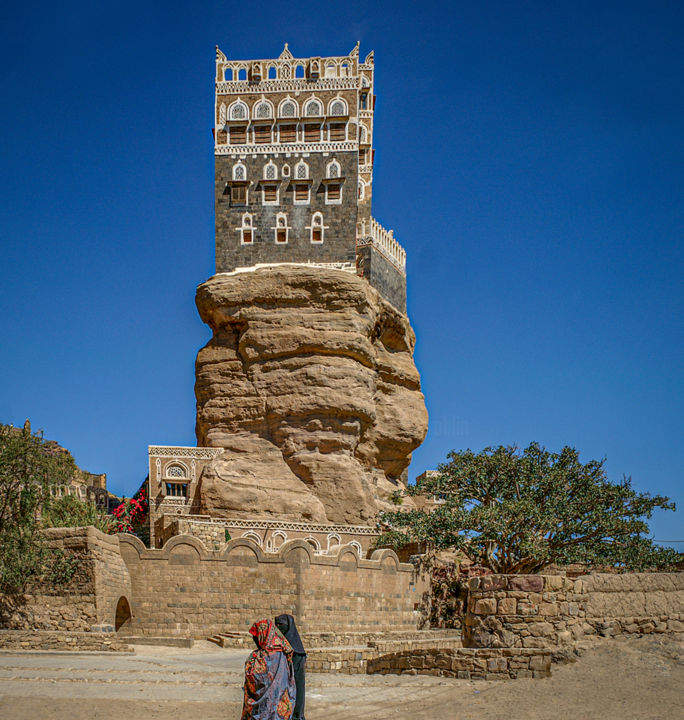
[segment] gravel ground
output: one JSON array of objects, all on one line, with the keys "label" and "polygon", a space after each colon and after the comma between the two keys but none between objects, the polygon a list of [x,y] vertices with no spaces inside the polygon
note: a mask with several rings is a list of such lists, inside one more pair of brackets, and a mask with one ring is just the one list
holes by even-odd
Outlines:
[{"label": "gravel ground", "polygon": [[[438,720],[548,720],[562,718],[577,720],[684,720],[684,654],[682,644],[659,635],[639,638],[602,640],[583,647],[576,662],[553,666],[553,677],[543,680],[469,681],[426,676],[385,676],[309,674],[307,678],[307,720],[338,720],[356,718],[375,720],[433,719]],[[242,674],[246,651],[224,650],[204,641],[189,649],[138,646],[135,655],[100,654],[0,653],[0,717],[16,720],[120,720],[124,718],[206,720],[240,718]]]}]

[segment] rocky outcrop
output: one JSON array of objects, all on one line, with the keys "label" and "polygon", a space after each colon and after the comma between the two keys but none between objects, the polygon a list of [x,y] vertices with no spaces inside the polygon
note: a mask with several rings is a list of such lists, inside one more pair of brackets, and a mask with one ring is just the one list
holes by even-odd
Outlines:
[{"label": "rocky outcrop", "polygon": [[379,508],[385,506],[391,493],[402,486],[413,450],[423,441],[427,428],[427,414],[413,357],[415,338],[407,318],[385,301],[365,280],[344,271],[296,266],[280,266],[247,272],[217,275],[198,287],[196,300],[201,317],[213,330],[212,340],[198,353],[196,364],[197,434],[198,445],[222,447],[227,451],[206,468],[199,484],[201,511],[216,516],[276,517],[284,519],[353,524],[371,524]]}]

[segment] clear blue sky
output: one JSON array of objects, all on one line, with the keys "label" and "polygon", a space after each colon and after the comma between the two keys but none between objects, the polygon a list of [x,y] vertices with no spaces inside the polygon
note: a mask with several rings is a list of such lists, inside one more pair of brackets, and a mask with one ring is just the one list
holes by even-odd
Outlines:
[{"label": "clear blue sky", "polygon": [[[305,2],[122,2],[113,3],[4,3],[0,13],[0,159],[0,279],[0,421],[21,424],[26,418],[72,451],[81,468],[107,473],[112,491],[131,494],[145,476],[148,443],[194,445],[194,357],[211,335],[194,308],[194,288],[213,273],[213,83],[215,43],[231,58],[276,57],[286,40],[297,56],[344,54],[360,39],[362,55],[376,50],[376,95],[374,215],[395,233],[408,252],[409,313],[419,340],[416,355],[430,414],[430,432],[411,465],[412,477],[442,461],[449,449],[539,441],[549,448],[576,445],[585,460],[604,457],[612,479],[631,474],[638,489],[669,494],[684,507],[684,5],[674,2]],[[683,510],[654,518],[655,538],[684,540]]]}]

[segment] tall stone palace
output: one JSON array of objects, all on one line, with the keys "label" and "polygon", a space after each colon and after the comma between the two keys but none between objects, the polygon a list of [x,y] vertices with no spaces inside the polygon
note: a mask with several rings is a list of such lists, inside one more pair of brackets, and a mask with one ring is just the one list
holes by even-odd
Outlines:
[{"label": "tall stone palace", "polygon": [[150,532],[152,547],[161,548],[172,536],[195,535],[208,547],[218,548],[235,537],[247,537],[267,553],[275,553],[290,539],[306,540],[317,554],[333,553],[346,544],[365,557],[377,535],[376,514],[405,482],[412,451],[424,440],[428,417],[413,356],[415,337],[406,316],[406,254],[392,233],[371,217],[373,183],[374,53],[359,61],[359,45],[345,56],[294,58],[287,45],[275,60],[230,60],[217,47],[215,107],[215,234],[216,274],[197,288],[197,307],[214,334],[196,358],[197,447],[149,446]]}]

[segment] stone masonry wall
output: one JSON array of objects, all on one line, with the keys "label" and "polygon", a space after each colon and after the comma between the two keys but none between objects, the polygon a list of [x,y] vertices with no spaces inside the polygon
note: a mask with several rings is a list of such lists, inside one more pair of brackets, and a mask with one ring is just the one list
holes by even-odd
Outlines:
[{"label": "stone masonry wall", "polygon": [[48,547],[65,552],[79,560],[76,572],[70,581],[63,585],[42,584],[28,589],[25,595],[18,598],[0,597],[3,610],[2,627],[15,630],[22,629],[86,631],[114,628],[118,601],[123,596],[130,600],[130,579],[120,554],[118,538],[106,535],[92,527],[56,528],[45,531]]},{"label": "stone masonry wall", "polygon": [[541,648],[568,644],[586,635],[655,632],[684,633],[684,573],[633,573],[620,575],[599,574],[580,577],[574,580],[559,576],[528,575],[524,576],[491,575],[470,580],[464,631],[465,647],[518,648]]},{"label": "stone masonry wall", "polygon": [[406,275],[399,270],[377,250],[371,244],[358,248],[357,252],[359,259],[359,263],[365,279],[380,292],[380,294],[402,313],[406,313]]},{"label": "stone masonry wall", "polygon": [[413,565],[400,563],[392,550],[375,551],[370,560],[361,559],[349,546],[341,548],[336,556],[320,556],[303,540],[288,541],[277,553],[265,554],[253,541],[243,538],[232,540],[221,551],[210,551],[196,538],[185,536],[174,537],[160,550],[148,550],[133,536],[122,536],[121,551],[131,576],[134,605],[131,633],[143,635],[182,635],[200,638],[219,633],[247,629],[255,620],[283,613],[293,614],[303,632],[409,630],[417,627],[418,613],[415,608],[422,595]]}]

